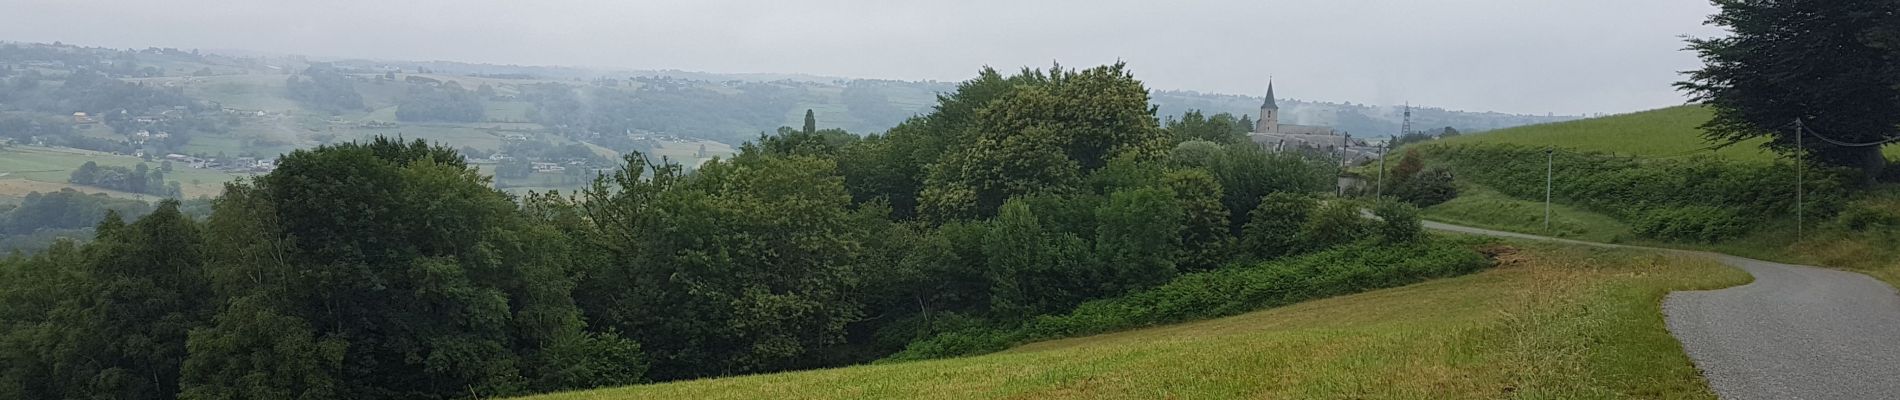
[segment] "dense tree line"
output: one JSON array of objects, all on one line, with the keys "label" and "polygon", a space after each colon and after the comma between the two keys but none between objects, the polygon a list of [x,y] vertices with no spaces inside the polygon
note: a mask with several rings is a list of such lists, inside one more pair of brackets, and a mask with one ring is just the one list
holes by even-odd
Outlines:
[{"label": "dense tree line", "polygon": [[[1330,161],[1206,141],[1226,136],[1164,129],[1148,104],[1146,88],[1119,64],[1081,70],[1027,70],[1009,76],[988,69],[943,97],[935,112],[908,120],[886,134],[859,137],[810,123],[762,137],[731,158],[709,161],[695,171],[633,153],[624,166],[577,193],[545,193],[516,198],[497,190],[451,148],[381,139],[292,152],[272,174],[230,185],[205,219],[189,218],[172,200],[133,222],[105,215],[90,244],[65,243],[0,265],[0,397],[25,398],[351,399],[488,397],[574,388],[844,365],[927,350],[968,332],[1040,332],[998,341],[1125,327],[1202,314],[1133,315],[1126,304],[1220,302],[1227,311],[1396,284],[1475,268],[1468,252],[1422,241],[1414,209],[1392,203],[1377,208],[1379,223],[1362,217],[1359,204],[1316,196],[1333,185]],[[1191,290],[1224,275],[1244,278],[1281,297],[1226,298],[1227,292]],[[1392,245],[1377,254],[1327,249]],[[1032,321],[1068,321],[1056,329]]]},{"label": "dense tree line", "polygon": [[45,229],[72,229],[90,227],[105,218],[109,212],[122,216],[139,217],[150,212],[152,206],[142,201],[112,198],[104,194],[87,194],[68,188],[55,192],[44,193],[33,192],[24,197],[19,204],[0,208],[0,215],[4,215],[4,223],[0,223],[0,234],[23,234]]},{"label": "dense tree line", "polygon": [[[579,87],[561,84],[537,84],[523,87],[523,97],[535,104],[532,120],[577,138],[589,138],[593,135],[621,137],[630,132],[652,132],[739,142],[761,127],[781,124],[789,111],[806,95],[802,89],[776,83],[730,83],[721,90],[709,87],[710,83],[666,78],[634,78],[635,88],[596,85]],[[636,150],[616,140],[601,140],[602,144],[620,151]]]},{"label": "dense tree line", "polygon": [[439,85],[415,84],[408,85],[407,94],[398,101],[396,115],[397,120],[408,122],[423,121],[458,122],[479,122],[484,117],[485,107],[480,96],[463,88],[454,82]]},{"label": "dense tree line", "polygon": [[180,185],[175,181],[165,181],[165,168],[153,169],[143,163],[139,163],[130,168],[119,166],[101,166],[94,162],[89,161],[72,171],[69,179],[69,183],[94,186],[133,193],[148,194],[176,198],[181,197]]},{"label": "dense tree line", "polygon": [[286,80],[286,96],[313,108],[333,113],[363,109],[365,105],[363,98],[356,90],[352,78],[329,64],[318,63],[311,65],[299,74],[293,75]]},{"label": "dense tree line", "polygon": [[28,70],[5,79],[5,84],[0,87],[0,102],[24,109],[67,116],[74,112],[84,112],[102,116],[123,111],[136,114],[154,110],[182,107],[201,109],[204,105],[184,95],[180,88],[163,88],[111,78],[97,71],[81,68],[64,75],[47,75],[35,70]]},{"label": "dense tree line", "polygon": [[1231,144],[1244,142],[1248,139],[1247,135],[1254,130],[1253,122],[1245,116],[1237,118],[1227,113],[1221,113],[1206,117],[1200,110],[1191,110],[1184,113],[1178,118],[1170,116],[1165,122],[1166,130],[1178,141],[1189,141],[1194,140],[1205,141],[1221,144]]}]

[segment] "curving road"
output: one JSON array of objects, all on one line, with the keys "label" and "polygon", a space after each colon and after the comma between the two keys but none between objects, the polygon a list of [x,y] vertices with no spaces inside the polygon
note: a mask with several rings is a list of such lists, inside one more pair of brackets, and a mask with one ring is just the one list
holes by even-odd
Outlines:
[{"label": "curving road", "polygon": [[[1752,274],[1756,281],[1746,285],[1711,291],[1686,291],[1671,293],[1662,305],[1670,332],[1676,337],[1717,394],[1724,399],[1900,399],[1900,297],[1891,286],[1862,274],[1822,268],[1784,264],[1718,254],[1657,249],[1709,255]],[[1608,247],[1629,247],[1488,230],[1426,221],[1429,229],[1494,236],[1553,241]]]}]

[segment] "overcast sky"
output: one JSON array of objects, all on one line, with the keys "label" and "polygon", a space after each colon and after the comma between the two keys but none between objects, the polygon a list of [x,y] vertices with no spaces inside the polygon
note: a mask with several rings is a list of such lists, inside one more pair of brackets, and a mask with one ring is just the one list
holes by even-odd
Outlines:
[{"label": "overcast sky", "polygon": [[384,0],[0,0],[0,40],[50,42],[125,48],[162,47],[254,50],[326,56],[730,72],[781,72],[867,78],[955,81],[969,78],[979,67],[1088,66],[1125,60],[1151,88],[1259,95],[1272,75],[1282,98],[1380,104],[1408,102],[1461,110],[1572,114],[1631,111],[1681,104],[1686,100],[1669,86],[1698,61],[1681,49],[1681,35],[1710,36],[1720,33],[1700,24],[1713,9],[1705,0],[1428,0],[1076,1],[994,0],[932,1],[825,1]]}]

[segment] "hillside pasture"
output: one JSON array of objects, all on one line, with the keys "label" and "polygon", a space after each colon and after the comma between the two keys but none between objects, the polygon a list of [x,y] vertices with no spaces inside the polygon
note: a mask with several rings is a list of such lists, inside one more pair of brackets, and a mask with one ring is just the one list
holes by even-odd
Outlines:
[{"label": "hillside pasture", "polygon": [[[49,187],[56,191],[59,187],[72,187],[88,192],[106,191],[99,188],[68,184],[72,171],[87,162],[94,162],[101,166],[111,166],[132,167],[143,162],[150,168],[156,169],[161,164],[157,161],[146,162],[134,157],[65,148],[55,148],[31,146],[14,146],[0,151],[0,173],[4,173],[6,178],[16,178],[54,185],[18,184],[11,186],[36,190]],[[173,172],[165,174],[166,181],[179,181],[185,197],[215,196],[221,193],[224,182],[251,175],[207,169],[197,169],[175,164]],[[0,196],[20,196],[26,193],[3,192]],[[130,197],[134,195],[121,193],[114,196]]]},{"label": "hillside pasture", "polygon": [[1747,274],[1702,258],[1521,243],[1525,251],[1505,257],[1506,266],[1473,275],[1310,302],[1219,319],[1032,344],[985,356],[690,381],[533,396],[532,400],[589,400],[667,398],[722,399],[973,399],[1460,398],[1561,398],[1584,399],[1652,398],[1713,399],[1713,395],[1664,326],[1658,303],[1669,291],[1719,288],[1748,282]]}]

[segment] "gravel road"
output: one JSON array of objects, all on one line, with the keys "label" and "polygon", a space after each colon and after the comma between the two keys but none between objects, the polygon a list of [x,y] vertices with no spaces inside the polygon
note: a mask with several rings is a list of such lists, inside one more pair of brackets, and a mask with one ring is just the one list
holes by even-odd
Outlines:
[{"label": "gravel road", "polygon": [[[1900,297],[1891,286],[1860,273],[1770,262],[1702,252],[1750,273],[1756,280],[1748,285],[1709,291],[1685,291],[1669,294],[1663,305],[1668,327],[1722,399],[1900,399]],[[1426,222],[1427,228],[1467,233],[1614,247],[1626,247]]]}]

